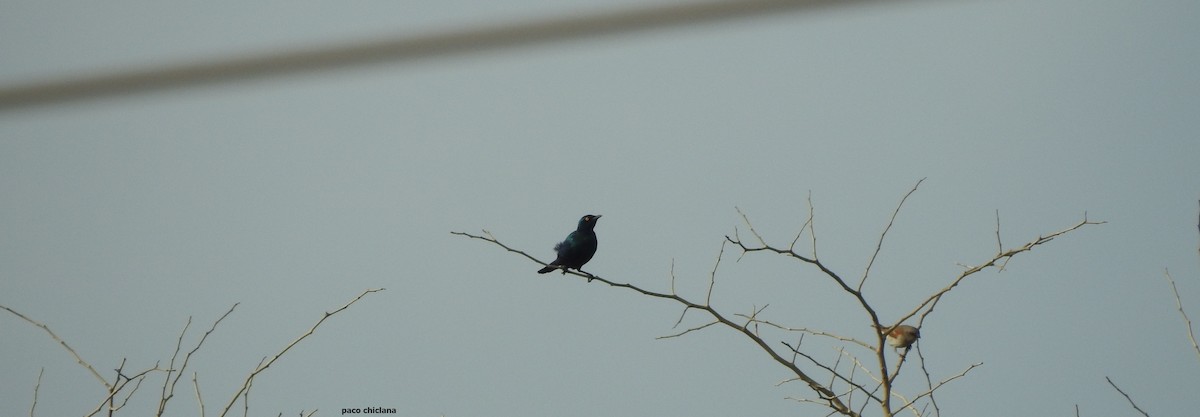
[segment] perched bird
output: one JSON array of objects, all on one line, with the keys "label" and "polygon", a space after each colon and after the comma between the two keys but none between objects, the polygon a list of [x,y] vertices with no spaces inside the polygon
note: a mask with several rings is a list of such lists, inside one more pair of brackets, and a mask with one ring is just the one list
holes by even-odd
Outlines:
[{"label": "perched bird", "polygon": [[[920,337],[920,333],[918,328],[908,325],[898,325],[886,334],[886,342],[890,345],[896,348],[902,348],[909,349]],[[881,333],[887,330],[886,328],[877,327]]]},{"label": "perched bird", "polygon": [[554,246],[557,256],[554,261],[538,271],[539,275],[562,268],[564,275],[569,267],[578,270],[593,257],[597,249],[597,238],[593,229],[601,215],[589,215],[582,216],[578,223],[577,229],[569,234],[563,241]]}]

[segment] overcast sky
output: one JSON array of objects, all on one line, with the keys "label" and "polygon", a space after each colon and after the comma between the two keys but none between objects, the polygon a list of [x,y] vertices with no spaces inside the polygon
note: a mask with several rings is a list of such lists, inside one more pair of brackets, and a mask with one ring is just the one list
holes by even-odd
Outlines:
[{"label": "overcast sky", "polygon": [[[886,320],[904,314],[959,273],[996,253],[996,213],[1004,246],[1015,246],[1088,218],[1109,223],[1085,227],[965,281],[925,320],[920,346],[933,380],[945,379],[980,361],[983,365],[939,391],[938,404],[947,416],[1069,415],[1126,417],[1135,411],[1104,379],[1108,375],[1153,416],[1184,416],[1200,408],[1200,359],[1192,347],[1163,272],[1169,268],[1193,320],[1200,318],[1197,212],[1200,195],[1200,47],[1200,3],[1185,1],[914,1],[809,9],[651,30],[0,110],[0,303],[48,325],[109,380],[124,357],[127,371],[165,364],[187,319],[193,317],[185,348],[233,304],[241,302],[192,359],[208,416],[223,406],[262,357],[273,355],[329,312],[369,288],[385,288],[338,314],[256,379],[249,404],[253,415],[338,414],[342,408],[388,407],[403,416],[825,416],[825,408],[784,398],[815,396],[781,367],[733,330],[716,327],[666,341],[681,311],[672,303],[560,274],[537,275],[539,265],[495,246],[449,234],[486,229],[506,243],[545,260],[583,214],[598,214],[599,253],[584,269],[611,279],[666,292],[673,264],[679,293],[702,300],[724,235],[746,231],[736,206],[772,244],[790,244],[813,204],[821,260],[846,277],[861,274],[898,200],[922,178],[927,178],[903,208],[873,268],[866,294]],[[640,2],[324,2],[302,1],[155,3],[121,0],[107,3],[0,1],[0,87],[138,69],[611,10]],[[811,267],[780,257],[726,249],[711,302],[730,315],[768,304],[766,319],[869,339],[869,321],[849,297]],[[104,397],[102,386],[45,332],[4,311],[0,323],[0,415],[26,415],[42,368],[37,416],[83,415]],[[161,389],[162,374],[154,374],[133,397],[126,415],[151,415]],[[170,416],[199,415],[189,373],[169,405]],[[924,389],[923,374],[911,367],[898,380],[898,390],[913,396]],[[812,354],[833,361],[836,351],[815,345]],[[704,324],[693,311],[680,326]]]}]

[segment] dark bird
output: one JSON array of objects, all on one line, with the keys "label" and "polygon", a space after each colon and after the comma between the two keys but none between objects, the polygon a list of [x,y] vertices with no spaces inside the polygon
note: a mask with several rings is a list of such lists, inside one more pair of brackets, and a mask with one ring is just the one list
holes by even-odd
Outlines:
[{"label": "dark bird", "polygon": [[593,257],[597,249],[597,238],[593,229],[601,215],[589,215],[582,216],[578,223],[577,229],[569,234],[563,241],[554,246],[557,256],[554,261],[538,271],[539,275],[562,268],[564,275],[569,267],[578,270]]}]

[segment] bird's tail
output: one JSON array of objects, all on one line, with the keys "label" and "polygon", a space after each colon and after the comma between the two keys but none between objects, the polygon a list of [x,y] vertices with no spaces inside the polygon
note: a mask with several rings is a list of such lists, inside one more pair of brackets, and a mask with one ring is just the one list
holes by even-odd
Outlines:
[{"label": "bird's tail", "polygon": [[548,273],[555,270],[559,268],[558,266],[554,265],[547,265],[547,266],[537,271],[539,274],[543,274]]}]

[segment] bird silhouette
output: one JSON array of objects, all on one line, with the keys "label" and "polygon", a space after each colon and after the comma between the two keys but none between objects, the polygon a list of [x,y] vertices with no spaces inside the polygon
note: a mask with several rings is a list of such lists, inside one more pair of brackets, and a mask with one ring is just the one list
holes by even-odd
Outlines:
[{"label": "bird silhouette", "polygon": [[564,275],[569,267],[578,270],[593,257],[597,249],[597,238],[593,230],[598,220],[601,216],[588,214],[580,218],[576,230],[572,232],[561,242],[554,246],[557,256],[554,261],[538,271],[541,275],[560,268]]}]

